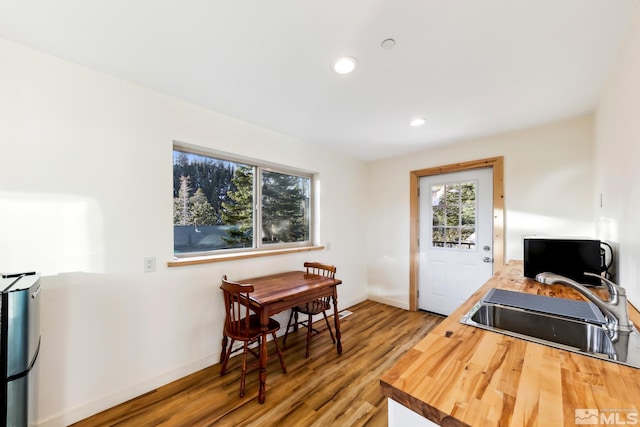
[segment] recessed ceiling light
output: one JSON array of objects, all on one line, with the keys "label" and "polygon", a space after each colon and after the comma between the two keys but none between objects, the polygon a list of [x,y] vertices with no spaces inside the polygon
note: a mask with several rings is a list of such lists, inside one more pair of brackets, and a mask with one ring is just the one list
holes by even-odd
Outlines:
[{"label": "recessed ceiling light", "polygon": [[418,127],[424,125],[425,123],[425,119],[421,118],[415,118],[410,122],[410,126],[414,127]]},{"label": "recessed ceiling light", "polygon": [[348,74],[354,71],[356,67],[357,63],[356,59],[352,57],[342,57],[335,62],[333,67],[335,72],[339,74]]}]

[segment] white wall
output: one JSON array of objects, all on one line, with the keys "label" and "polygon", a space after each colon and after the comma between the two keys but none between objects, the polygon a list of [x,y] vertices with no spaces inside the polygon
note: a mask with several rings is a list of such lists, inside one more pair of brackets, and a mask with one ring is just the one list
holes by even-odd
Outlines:
[{"label": "white wall", "polygon": [[369,296],[373,299],[403,308],[409,307],[409,171],[491,157],[504,156],[504,176],[506,231],[505,261],[523,259],[522,237],[526,235],[567,235],[592,237],[595,232],[592,217],[592,183],[593,115],[588,115],[556,123],[431,149],[422,152],[369,164],[369,191],[368,200],[369,212],[367,250]]},{"label": "white wall", "polygon": [[[308,258],[336,264],[343,283],[340,290],[341,309],[366,299],[366,267],[363,254],[366,175],[365,164],[301,142],[49,56],[0,40],[0,137],[3,161],[0,171],[0,271],[38,270],[43,273],[42,342],[38,419],[42,425],[64,426],[218,361],[223,317],[219,281],[223,273],[234,280],[301,267]],[[330,250],[187,267],[168,268],[165,263],[172,258],[172,140],[195,144],[241,155],[317,172],[320,180],[320,244],[330,244]],[[143,274],[143,257],[157,257],[157,272]]]},{"label": "white wall", "polygon": [[[596,113],[595,157],[595,191],[593,204],[599,237],[612,242],[618,253],[616,267],[618,283],[626,288],[630,300],[640,305],[640,76],[640,6],[636,5],[626,39],[626,43],[619,59],[610,76],[609,81]],[[602,207],[600,207],[600,194],[602,194]]]}]

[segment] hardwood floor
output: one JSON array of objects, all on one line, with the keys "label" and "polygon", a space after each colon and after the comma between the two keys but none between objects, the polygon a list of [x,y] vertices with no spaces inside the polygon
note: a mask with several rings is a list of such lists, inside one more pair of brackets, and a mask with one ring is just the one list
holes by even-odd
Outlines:
[{"label": "hardwood floor", "polygon": [[[240,369],[233,369],[223,376],[219,375],[220,364],[214,365],[77,423],[74,427],[95,426],[281,426],[387,426],[387,402],[380,390],[379,379],[398,359],[441,321],[441,317],[421,312],[411,312],[371,301],[366,301],[348,309],[352,314],[341,319],[343,354],[338,356],[325,329],[312,341],[310,358],[305,359],[306,330],[302,329],[289,336],[284,352],[288,373],[283,375],[277,357],[269,361],[266,402],[261,405],[257,401],[258,377],[256,368],[247,374],[246,392],[243,398],[239,397]],[[234,357],[230,366],[239,366],[240,357]],[[326,327],[322,319],[314,325],[319,328]],[[271,342],[269,352],[275,351]]]}]

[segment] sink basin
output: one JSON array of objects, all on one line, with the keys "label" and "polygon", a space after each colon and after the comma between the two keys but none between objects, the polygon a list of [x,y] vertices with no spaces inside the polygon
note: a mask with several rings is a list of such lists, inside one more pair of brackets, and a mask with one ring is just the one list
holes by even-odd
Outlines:
[{"label": "sink basin", "polygon": [[[608,332],[600,322],[573,318],[567,316],[559,315],[557,309],[552,313],[531,310],[530,308],[517,307],[491,302],[491,290],[484,299],[479,302],[461,319],[461,323],[510,336],[565,350],[635,367],[640,369],[640,337],[635,327],[632,332],[623,335],[614,343],[611,339]],[[524,306],[529,306],[528,301],[533,298],[539,302],[540,296],[523,293],[518,298],[524,301]],[[543,297],[557,300],[559,298]]]},{"label": "sink basin", "polygon": [[480,304],[477,308],[464,323],[492,330],[499,330],[505,334],[509,332],[513,335],[527,339],[535,339],[550,342],[558,345],[572,347],[583,352],[597,353],[609,356],[615,352],[611,341],[605,329],[600,326],[585,322],[542,313],[533,312],[522,309],[491,304]]}]

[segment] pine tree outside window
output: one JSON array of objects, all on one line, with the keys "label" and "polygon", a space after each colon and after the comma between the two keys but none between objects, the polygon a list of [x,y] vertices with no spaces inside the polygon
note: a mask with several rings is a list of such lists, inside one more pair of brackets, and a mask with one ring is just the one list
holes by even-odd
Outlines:
[{"label": "pine tree outside window", "polygon": [[227,156],[175,144],[173,152],[174,252],[175,257],[197,256],[216,253],[312,245],[311,237],[312,211],[311,207],[312,175],[251,161],[238,161]]}]

